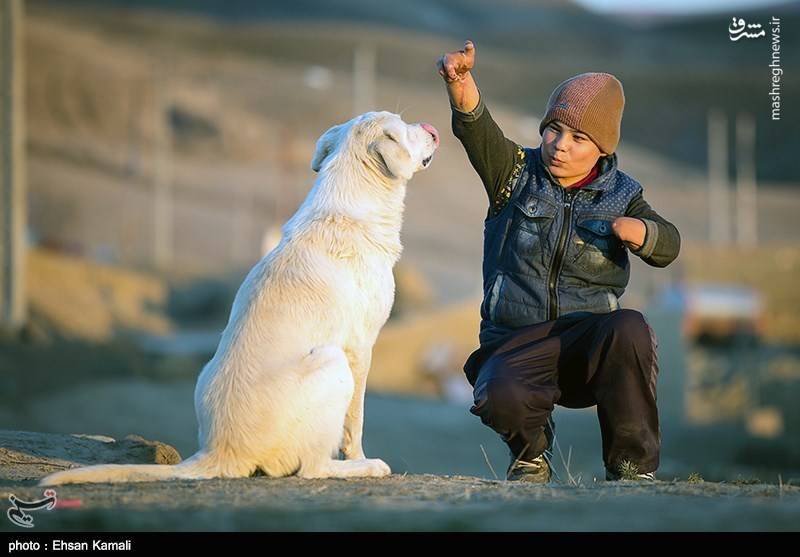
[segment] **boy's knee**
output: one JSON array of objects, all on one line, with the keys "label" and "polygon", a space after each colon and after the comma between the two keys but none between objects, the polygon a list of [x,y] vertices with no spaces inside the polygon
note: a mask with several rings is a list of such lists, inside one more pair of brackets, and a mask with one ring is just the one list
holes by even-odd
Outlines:
[{"label": "boy's knee", "polygon": [[628,336],[648,327],[646,320],[641,312],[633,309],[626,308],[617,310],[609,314],[609,318],[610,326],[617,332],[624,334]]},{"label": "boy's knee", "polygon": [[475,403],[470,412],[481,417],[482,421],[487,424],[496,424],[501,423],[506,426],[511,426],[519,420],[524,406],[524,394],[521,385],[507,377],[492,377],[476,385],[474,392]]},{"label": "boy's knee", "polygon": [[522,428],[535,416],[545,420],[553,408],[553,402],[551,394],[547,391],[534,389],[524,383],[508,377],[496,377],[475,388],[475,405],[471,408],[472,413],[479,416],[485,424],[504,429],[514,430]]},{"label": "boy's knee", "polygon": [[626,308],[614,311],[610,314],[607,326],[610,332],[629,342],[639,348],[644,350],[648,350],[652,348],[654,343],[654,333],[642,313],[636,310]]}]

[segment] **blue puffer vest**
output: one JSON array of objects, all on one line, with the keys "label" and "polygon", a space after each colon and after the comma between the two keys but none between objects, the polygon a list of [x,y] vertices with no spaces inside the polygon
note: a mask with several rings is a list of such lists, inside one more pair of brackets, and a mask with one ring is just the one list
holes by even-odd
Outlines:
[{"label": "blue puffer vest", "polygon": [[515,329],[575,313],[606,313],[617,309],[630,275],[627,247],[613,234],[611,226],[616,217],[623,216],[631,200],[643,190],[640,184],[618,169],[616,154],[605,158],[596,181],[577,189],[566,190],[556,182],[542,162],[540,149],[525,149],[526,163],[516,180],[510,200],[500,213],[485,220],[483,272],[484,297],[481,307],[480,342],[485,344]]}]

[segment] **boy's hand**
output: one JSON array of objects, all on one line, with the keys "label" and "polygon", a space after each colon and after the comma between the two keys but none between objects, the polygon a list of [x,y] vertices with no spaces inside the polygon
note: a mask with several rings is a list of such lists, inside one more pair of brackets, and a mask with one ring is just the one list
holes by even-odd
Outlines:
[{"label": "boy's hand", "polygon": [[617,217],[612,224],[612,229],[615,235],[628,246],[631,250],[635,250],[641,247],[644,242],[646,233],[646,227],[643,221],[637,218],[625,217]]},{"label": "boy's hand", "polygon": [[437,62],[437,68],[439,73],[448,84],[457,81],[463,81],[467,73],[474,67],[475,59],[475,47],[471,40],[466,40],[463,50],[447,53],[441,56]]}]

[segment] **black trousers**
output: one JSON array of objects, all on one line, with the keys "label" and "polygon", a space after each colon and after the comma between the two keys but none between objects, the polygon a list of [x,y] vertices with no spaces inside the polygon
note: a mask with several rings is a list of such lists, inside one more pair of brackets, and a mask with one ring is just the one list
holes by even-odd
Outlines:
[{"label": "black trousers", "polygon": [[471,355],[465,366],[468,377],[477,377],[474,383],[474,406],[469,410],[503,437],[515,457],[530,460],[542,454],[548,447],[551,435],[545,428],[556,404],[569,408],[586,408],[596,405],[602,437],[603,457],[606,468],[617,471],[624,460],[637,465],[639,473],[656,471],[659,463],[660,435],[656,398],[656,385],[658,370],[655,334],[641,313],[631,309],[620,309],[609,313],[569,316],[519,329],[488,349],[483,347]]}]

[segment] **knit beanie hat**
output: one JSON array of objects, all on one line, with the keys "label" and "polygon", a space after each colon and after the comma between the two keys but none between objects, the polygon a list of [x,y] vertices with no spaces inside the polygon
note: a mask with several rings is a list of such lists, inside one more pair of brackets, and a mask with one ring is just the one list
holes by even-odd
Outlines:
[{"label": "knit beanie hat", "polygon": [[546,111],[539,128],[540,134],[552,121],[557,120],[588,135],[601,151],[611,155],[615,150],[619,141],[621,121],[624,104],[624,95],[622,85],[616,77],[607,73],[592,73],[580,74],[566,80],[557,86],[549,98]]}]

